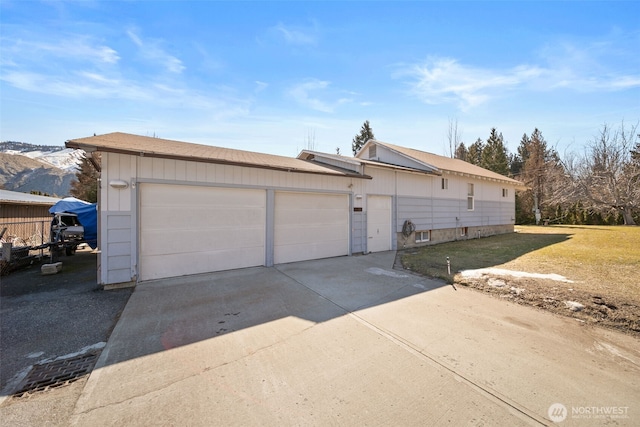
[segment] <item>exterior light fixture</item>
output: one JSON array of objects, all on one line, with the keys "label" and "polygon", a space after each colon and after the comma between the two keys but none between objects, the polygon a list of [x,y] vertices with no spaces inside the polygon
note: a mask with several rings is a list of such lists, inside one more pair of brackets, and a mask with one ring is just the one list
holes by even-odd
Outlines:
[{"label": "exterior light fixture", "polygon": [[112,188],[119,189],[126,189],[128,186],[128,182],[123,180],[111,180],[110,182],[109,180],[109,184]]}]

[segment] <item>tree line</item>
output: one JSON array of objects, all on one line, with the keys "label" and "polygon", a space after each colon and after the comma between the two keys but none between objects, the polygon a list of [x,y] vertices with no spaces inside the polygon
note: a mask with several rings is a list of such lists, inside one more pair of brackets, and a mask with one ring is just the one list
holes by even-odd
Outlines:
[{"label": "tree line", "polygon": [[[593,138],[585,143],[582,153],[567,153],[562,158],[555,148],[549,145],[537,127],[528,135],[524,133],[515,153],[509,153],[502,134],[492,127],[486,140],[479,138],[468,146],[460,140],[457,122],[450,121],[448,136],[451,156],[522,182],[528,189],[516,192],[516,222],[520,224],[545,223],[611,225],[619,224],[634,225],[640,220],[640,136],[637,123],[629,127],[623,122],[615,128],[605,123]],[[354,155],[369,138],[374,139],[370,125],[367,120],[351,143]]]}]

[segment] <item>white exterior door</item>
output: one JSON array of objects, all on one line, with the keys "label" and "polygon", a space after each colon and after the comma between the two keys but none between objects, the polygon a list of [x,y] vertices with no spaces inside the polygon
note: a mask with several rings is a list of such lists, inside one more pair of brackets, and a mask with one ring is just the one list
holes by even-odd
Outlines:
[{"label": "white exterior door", "polygon": [[392,205],[390,196],[368,196],[367,201],[367,251],[372,252],[390,251],[392,247],[391,236],[392,219],[391,210]]},{"label": "white exterior door", "polygon": [[274,238],[274,264],[347,255],[349,251],[349,202],[348,195],[290,192],[275,192]]},{"label": "white exterior door", "polygon": [[147,280],[263,265],[265,261],[266,190],[141,183],[140,187],[139,216],[139,280]]}]

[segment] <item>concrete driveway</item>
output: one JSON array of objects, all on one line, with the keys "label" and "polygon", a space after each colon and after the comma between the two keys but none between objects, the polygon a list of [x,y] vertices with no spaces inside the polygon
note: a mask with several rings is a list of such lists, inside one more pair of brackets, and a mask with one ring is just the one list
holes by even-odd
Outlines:
[{"label": "concrete driveway", "polygon": [[431,425],[509,425],[569,425],[640,425],[640,344],[634,338],[500,300],[468,289],[454,290],[451,286],[393,269],[394,252],[279,265],[274,268],[254,268],[144,283],[139,285],[131,297],[77,403],[72,421],[76,425]]}]

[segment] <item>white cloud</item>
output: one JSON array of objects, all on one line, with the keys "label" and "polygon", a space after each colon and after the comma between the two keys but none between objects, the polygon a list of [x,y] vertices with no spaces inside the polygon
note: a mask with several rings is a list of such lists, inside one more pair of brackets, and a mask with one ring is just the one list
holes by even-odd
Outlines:
[{"label": "white cloud", "polygon": [[45,41],[3,38],[3,63],[13,63],[13,64],[37,61],[41,61],[45,58],[60,59],[64,59],[76,61],[88,61],[109,64],[116,64],[120,59],[118,52],[109,46],[101,45],[87,37],[83,36],[70,36],[57,42],[51,41]]},{"label": "white cloud", "polygon": [[158,63],[169,72],[179,74],[186,68],[183,64],[182,61],[174,56],[167,53],[160,47],[158,41],[150,40],[142,40],[134,30],[128,30],[127,34],[129,37],[139,49],[143,57],[148,60]]},{"label": "white cloud", "polygon": [[[595,64],[595,59],[587,57],[587,52],[566,48],[566,61],[550,60],[547,66],[527,65],[518,65],[511,68],[497,69],[470,66],[462,63],[455,59],[438,57],[430,58],[423,63],[404,67],[393,77],[408,78],[411,92],[425,103],[432,104],[452,103],[464,111],[488,102],[493,99],[515,90],[546,91],[562,88],[582,92],[616,91],[640,87],[640,75],[607,72]],[[591,63],[591,67],[585,67],[586,63]]]},{"label": "white cloud", "polygon": [[257,93],[261,92],[266,89],[269,85],[268,83],[260,81],[255,81],[256,88],[255,86],[254,92]]},{"label": "white cloud", "polygon": [[278,23],[278,24],[271,28],[271,30],[276,32],[280,36],[289,44],[296,45],[312,45],[316,44],[317,40],[316,36],[312,34],[316,29],[310,30],[297,27],[286,26],[282,23]]},{"label": "white cloud", "polygon": [[300,104],[315,110],[329,113],[333,112],[333,107],[325,102],[316,97],[311,97],[311,92],[316,93],[319,91],[323,91],[330,86],[330,82],[316,79],[312,79],[293,86],[289,91],[289,95],[291,96]]},{"label": "white cloud", "polygon": [[525,66],[520,66],[507,70],[496,70],[486,69],[464,65],[452,58],[430,58],[423,64],[416,64],[401,72],[397,76],[409,76],[411,80],[411,89],[413,93],[428,104],[456,103],[462,110],[477,106],[489,100],[496,93],[519,86],[533,79],[539,78],[545,71],[537,67]]}]

